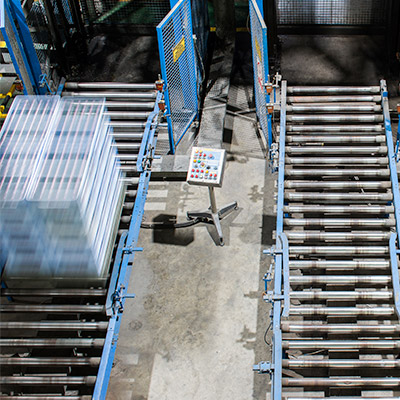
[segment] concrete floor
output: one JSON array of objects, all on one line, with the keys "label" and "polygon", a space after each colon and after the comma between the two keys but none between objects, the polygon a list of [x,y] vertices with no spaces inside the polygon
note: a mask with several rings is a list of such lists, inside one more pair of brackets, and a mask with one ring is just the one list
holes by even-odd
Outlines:
[{"label": "concrete floor", "polygon": [[[261,299],[261,279],[267,268],[267,257],[261,254],[265,247],[263,231],[270,231],[274,225],[273,210],[273,185],[254,126],[254,112],[248,107],[252,102],[251,86],[232,85],[229,100],[243,108],[230,113],[232,130],[230,144],[226,143],[228,158],[223,187],[217,190],[217,204],[221,206],[236,199],[240,208],[221,221],[226,243],[224,247],[215,245],[215,231],[212,225],[199,224],[192,227],[174,230],[141,230],[140,244],[146,250],[136,255],[129,288],[138,298],[128,302],[125,309],[114,367],[108,393],[108,400],[171,399],[265,399],[268,377],[254,375],[251,365],[268,357],[269,350],[262,340],[267,324],[268,307]],[[208,208],[208,192],[206,188],[190,186],[184,182],[151,182],[145,213],[145,221],[164,220],[174,217],[179,221],[186,221],[186,212]]]}]

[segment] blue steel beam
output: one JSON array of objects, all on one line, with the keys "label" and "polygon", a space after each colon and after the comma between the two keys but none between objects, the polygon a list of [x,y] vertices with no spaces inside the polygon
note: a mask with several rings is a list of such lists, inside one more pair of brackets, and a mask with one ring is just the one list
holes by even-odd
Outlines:
[{"label": "blue steel beam", "polygon": [[[272,360],[273,364],[272,379],[272,396],[273,400],[281,400],[282,388],[282,341],[281,318],[281,313],[282,301],[278,299],[282,297],[282,276],[283,254],[277,254],[275,258],[274,287],[274,295],[276,299],[273,303],[273,349]],[[286,100],[287,82],[282,80],[281,93],[280,131],[279,150],[278,185],[277,214],[277,226],[276,230],[277,240],[277,247],[281,247],[280,238],[283,232],[284,204],[284,190],[285,168],[285,152],[286,130]]]},{"label": "blue steel beam", "polygon": [[[42,75],[41,69],[26,20],[19,0],[1,0],[0,5],[1,22],[0,29],[10,54],[15,69],[24,84],[24,94],[28,94],[25,86],[28,86],[28,80],[34,92],[29,94],[37,94],[42,95],[47,93],[46,88],[39,83]],[[23,66],[20,66],[14,51],[18,51],[22,59]],[[21,73],[21,68],[24,68],[26,75]],[[12,42],[9,37],[11,33],[14,37]],[[18,48],[14,49],[13,43]]]},{"label": "blue steel beam", "polygon": [[386,143],[388,151],[389,167],[392,186],[393,200],[394,212],[396,221],[397,239],[398,245],[400,242],[400,197],[398,177],[397,171],[396,158],[393,146],[393,140],[389,107],[387,86],[386,85],[386,81],[381,80],[380,85],[381,83],[382,108],[383,108],[384,121],[386,137]]},{"label": "blue steel beam", "polygon": [[[144,212],[144,207],[147,196],[151,174],[151,169],[145,169],[140,175],[138,189],[130,224],[128,231],[120,240],[113,269],[106,302],[107,314],[112,313],[109,323],[98,372],[92,400],[104,400],[106,397],[112,366],[115,355],[123,311],[126,299],[134,296],[127,293],[135,253],[143,249],[136,248]],[[157,123],[146,124],[144,136],[147,138],[147,143],[150,148],[155,149],[157,138],[155,134],[157,127]],[[154,112],[158,113],[158,100],[155,105]]]}]

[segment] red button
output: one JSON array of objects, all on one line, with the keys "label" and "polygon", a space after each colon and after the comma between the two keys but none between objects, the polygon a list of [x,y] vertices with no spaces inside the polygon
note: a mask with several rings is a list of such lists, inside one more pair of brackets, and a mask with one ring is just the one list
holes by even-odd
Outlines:
[{"label": "red button", "polygon": [[196,175],[195,178],[198,178],[198,175]]},{"label": "red button", "polygon": [[195,175],[191,174],[191,178],[195,177],[193,176]]},{"label": "red button", "polygon": [[205,170],[201,170],[201,173],[205,172],[203,171]]},{"label": "red button", "polygon": [[195,169],[192,169],[192,172],[195,172]]},{"label": "red button", "polygon": [[217,177],[217,174],[214,174],[214,177]]}]

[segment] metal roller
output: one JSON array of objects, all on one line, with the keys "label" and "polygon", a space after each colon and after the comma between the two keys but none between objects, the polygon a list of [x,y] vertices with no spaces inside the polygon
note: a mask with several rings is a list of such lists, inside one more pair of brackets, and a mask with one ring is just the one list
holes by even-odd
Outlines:
[{"label": "metal roller", "polygon": [[36,347],[45,348],[51,347],[74,348],[96,348],[103,347],[106,339],[99,339],[83,338],[79,339],[61,338],[36,338],[32,339],[0,339],[0,347],[19,347],[38,348]]},{"label": "metal roller", "polygon": [[359,240],[368,241],[374,241],[389,240],[391,232],[380,232],[376,231],[364,232],[359,231],[355,232],[329,232],[307,231],[287,231],[286,234],[289,240],[305,240],[328,241],[361,241]]},{"label": "metal roller", "polygon": [[305,112],[303,113],[311,112],[364,112],[369,112],[371,113],[376,112],[380,112],[382,109],[380,105],[370,104],[339,104],[335,105],[307,104],[295,104],[291,106],[287,106],[287,112]]},{"label": "metal roller", "polygon": [[[368,387],[391,388],[400,386],[400,378],[358,378],[354,377],[350,378],[344,377],[338,378],[282,378],[282,383],[284,386],[297,387],[316,387],[314,386],[323,387],[340,387],[344,388],[359,387]],[[380,396],[378,400],[381,400]]]},{"label": "metal roller", "polygon": [[400,367],[400,360],[345,360],[340,359],[320,360],[317,359],[313,360],[304,360],[300,359],[296,360],[291,359],[289,360],[283,360],[281,365],[285,368],[348,368],[352,369],[359,368],[396,368]]},{"label": "metal roller", "polygon": [[360,125],[340,125],[334,124],[336,125],[288,125],[286,128],[287,132],[303,132],[320,134],[317,132],[341,133],[350,133],[358,132],[363,133],[370,132],[374,134],[377,132],[384,132],[382,125],[370,125],[366,124]]},{"label": "metal roller", "polygon": [[2,288],[0,290],[0,296],[23,296],[36,297],[34,296],[44,297],[48,296],[55,297],[95,297],[104,296],[108,293],[106,289],[32,289]]},{"label": "metal roller", "polygon": [[364,123],[383,122],[383,115],[373,114],[322,114],[320,115],[296,114],[286,116],[288,122],[305,123],[357,123]]},{"label": "metal roller", "polygon": [[111,146],[116,147],[121,151],[128,150],[133,151],[137,151],[140,149],[141,145],[140,143],[130,143],[122,142],[118,142],[116,143]]},{"label": "metal roller", "polygon": [[391,317],[394,313],[394,308],[389,306],[375,307],[368,306],[350,307],[328,307],[318,306],[314,307],[308,306],[290,306],[290,315],[295,316],[319,316],[342,317],[368,316],[379,317]]},{"label": "metal roller", "polygon": [[143,136],[142,133],[123,132],[119,131],[114,131],[112,134],[113,137],[117,140],[128,140],[141,141]]},{"label": "metal roller", "polygon": [[150,116],[150,112],[129,111],[121,112],[123,111],[110,111],[105,114],[108,116],[113,120],[118,120],[122,119],[133,120],[131,119],[137,120],[146,119]]},{"label": "metal roller", "polygon": [[302,276],[290,276],[290,283],[296,285],[315,284],[313,283],[324,284],[334,284],[338,285],[349,284],[372,284],[380,285],[387,284],[391,282],[391,276],[387,275],[306,275]]},{"label": "metal roller", "polygon": [[330,350],[334,350],[341,349],[339,350],[367,349],[371,349],[375,350],[380,349],[400,349],[400,340],[331,340],[328,341],[324,340],[288,340],[282,342],[283,348],[288,349],[302,349],[306,350],[315,349],[324,349],[329,348]]},{"label": "metal roller", "polygon": [[388,214],[393,212],[393,206],[385,206],[375,205],[371,206],[367,205],[346,205],[342,206],[330,205],[317,206],[305,205],[292,205],[288,206],[284,206],[284,212],[291,213],[329,213],[333,214],[354,213],[379,214]]},{"label": "metal roller", "polygon": [[[376,397],[368,397],[362,396],[364,397],[350,396],[352,397],[344,396],[337,397],[335,396],[330,396],[329,399],[334,400],[378,400],[378,398]],[[306,397],[287,397],[287,400],[326,400],[326,397],[310,397],[304,396]],[[391,397],[379,396],[379,400],[400,400],[400,397]]]},{"label": "metal roller", "polygon": [[290,169],[286,170],[286,175],[289,176],[301,177],[302,176],[347,176],[370,177],[389,177],[390,173],[389,169],[353,169],[349,168],[337,169],[323,169],[312,168],[308,169]]},{"label": "metal roller", "polygon": [[145,127],[146,123],[144,122],[123,121],[110,121],[110,125],[114,128],[134,129],[138,129],[143,130]]},{"label": "metal roller", "polygon": [[155,90],[155,84],[141,83],[134,83],[112,82],[66,82],[64,87],[68,90],[113,90],[139,90],[143,91],[148,90]]},{"label": "metal roller", "polygon": [[335,143],[385,143],[386,139],[384,135],[375,135],[363,136],[359,135],[347,136],[342,135],[328,136],[315,136],[298,135],[294,136],[287,136],[287,143],[326,143],[324,144]]},{"label": "metal roller", "polygon": [[322,333],[343,334],[357,334],[361,333],[366,334],[384,334],[390,335],[400,332],[400,324],[394,324],[389,325],[381,324],[326,324],[314,323],[310,324],[308,323],[302,324],[294,323],[292,324],[284,321],[282,324],[282,328],[285,332],[296,333],[309,333],[307,334],[318,332]]},{"label": "metal roller", "polygon": [[85,396],[87,395],[79,396],[55,396],[39,394],[37,395],[28,395],[14,396],[10,395],[2,396],[0,394],[0,400],[91,400],[93,396]]},{"label": "metal roller", "polygon": [[362,299],[365,300],[389,300],[393,298],[393,295],[391,291],[382,290],[380,291],[307,291],[294,291],[290,293],[290,298],[297,300],[335,300],[339,301],[341,300],[345,301],[358,300]]},{"label": "metal roller", "polygon": [[327,154],[337,155],[350,154],[362,154],[366,155],[383,154],[387,153],[387,146],[373,146],[369,147],[363,146],[328,146],[287,146],[286,149],[288,154],[312,154],[316,155]]},{"label": "metal roller", "polygon": [[153,102],[143,102],[111,101],[106,101],[106,103],[105,104],[108,110],[120,109],[129,110],[153,110],[154,108],[155,103]]},{"label": "metal roller", "polygon": [[[285,160],[286,163],[296,165],[310,164],[314,165],[317,161],[321,165],[347,165],[351,164],[366,165],[387,165],[388,163],[387,158],[381,157],[371,157],[367,158],[355,157],[326,157],[322,159],[318,157],[286,157]],[[285,187],[291,187],[286,185],[290,183],[285,181]],[[361,182],[359,186],[361,188]]]},{"label": "metal roller", "polygon": [[326,193],[297,193],[285,192],[285,199],[292,201],[316,201],[314,202],[322,201],[342,201],[344,200],[353,202],[366,201],[391,201],[393,197],[391,193]]},{"label": "metal roller", "polygon": [[301,96],[288,96],[287,99],[288,103],[296,104],[297,103],[331,103],[336,102],[334,103],[363,102],[373,102],[378,103],[382,100],[380,96],[372,95],[341,95],[323,96],[319,95],[309,96]]},{"label": "metal roller", "polygon": [[0,365],[4,366],[7,365],[14,366],[16,365],[31,366],[88,366],[97,367],[100,363],[100,357],[65,357],[61,358],[49,357],[42,357],[38,358],[30,357],[7,357],[9,358],[0,357]]},{"label": "metal roller", "polygon": [[391,181],[300,181],[288,180],[284,184],[285,188],[292,189],[384,189],[391,188]]},{"label": "metal roller", "polygon": [[156,92],[111,92],[106,91],[102,92],[68,92],[68,96],[83,97],[101,98],[105,98],[108,100],[115,99],[122,100],[120,99],[133,100],[143,100],[147,101],[156,99]]},{"label": "metal roller", "polygon": [[288,86],[287,91],[288,94],[320,94],[320,93],[333,95],[336,94],[380,94],[380,86]]},{"label": "metal roller", "polygon": [[120,159],[122,161],[127,161],[125,160],[132,161],[136,161],[137,159],[137,155],[131,154],[120,154],[122,153],[118,154],[118,159]]},{"label": "metal roller", "polygon": [[27,330],[52,331],[102,331],[106,330],[108,326],[108,322],[75,322],[51,321],[29,322],[4,322],[0,321],[0,329],[7,329],[14,330],[18,329]]},{"label": "metal roller", "polygon": [[351,260],[294,260],[289,262],[290,268],[295,269],[297,268],[302,269],[313,269],[317,268],[330,269],[371,269],[375,268],[381,270],[389,269],[390,265],[388,260],[371,259],[367,259],[357,260],[353,259]]},{"label": "metal roller", "polygon": [[96,380],[96,376],[81,376],[83,377],[75,376],[11,376],[6,376],[4,377],[0,377],[0,383],[3,385],[44,385],[42,386],[51,385],[84,385],[93,386]]},{"label": "metal roller", "polygon": [[21,304],[0,304],[0,312],[17,312],[40,313],[74,313],[72,314],[81,313],[97,313],[105,311],[105,305],[59,305],[61,304],[53,305],[39,305],[31,304],[27,305]]},{"label": "metal roller", "polygon": [[335,227],[391,227],[395,226],[395,221],[393,218],[383,219],[376,218],[376,219],[371,218],[369,219],[339,218],[309,218],[305,219],[295,218],[288,218],[284,220],[284,225],[292,227],[297,226],[301,227],[312,226]]}]

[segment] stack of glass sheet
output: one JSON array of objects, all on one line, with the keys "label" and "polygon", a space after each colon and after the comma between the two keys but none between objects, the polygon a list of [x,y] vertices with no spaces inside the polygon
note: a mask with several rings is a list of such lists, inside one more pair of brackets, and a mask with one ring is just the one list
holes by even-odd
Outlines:
[{"label": "stack of glass sheet", "polygon": [[112,144],[108,118],[105,113],[104,99],[95,99],[21,96],[16,98],[1,132],[0,153],[1,157],[0,176],[0,243],[3,256],[6,260],[6,274],[13,277],[30,275],[96,277],[102,276],[109,261],[113,246],[113,240],[121,209],[122,181],[116,149]]}]

